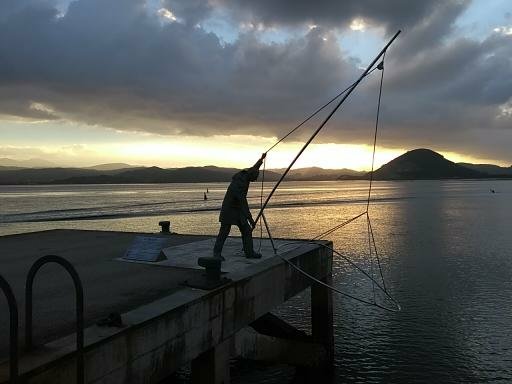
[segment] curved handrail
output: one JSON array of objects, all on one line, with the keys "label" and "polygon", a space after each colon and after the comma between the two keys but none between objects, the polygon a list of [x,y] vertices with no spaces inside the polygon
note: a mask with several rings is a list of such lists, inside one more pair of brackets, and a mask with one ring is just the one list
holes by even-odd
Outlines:
[{"label": "curved handrail", "polygon": [[76,325],[77,365],[77,383],[82,384],[84,381],[84,356],[83,352],[84,342],[84,309],[83,286],[79,276],[76,270],[71,263],[62,257],[53,255],[48,255],[42,257],[35,262],[30,269],[26,280],[25,291],[25,348],[30,351],[33,347],[32,320],[33,290],[33,284],[35,276],[39,269],[44,265],[48,263],[55,263],[60,265],[71,275],[75,287],[76,297]]},{"label": "curved handrail", "polygon": [[0,275],[0,288],[4,293],[8,303],[10,316],[10,327],[9,346],[10,382],[14,384],[18,379],[18,358],[19,360],[18,351],[18,306],[12,289],[6,280]]}]

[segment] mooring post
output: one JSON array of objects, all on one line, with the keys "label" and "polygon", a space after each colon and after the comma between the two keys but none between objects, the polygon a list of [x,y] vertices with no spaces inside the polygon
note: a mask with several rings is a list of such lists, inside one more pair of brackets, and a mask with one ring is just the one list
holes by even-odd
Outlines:
[{"label": "mooring post", "polygon": [[208,350],[192,360],[191,369],[191,384],[230,384],[230,369],[229,365],[230,353],[230,346],[231,340],[225,340],[225,341]]},{"label": "mooring post", "polygon": [[[311,314],[312,334],[314,341],[320,343],[326,347],[327,355],[324,368],[328,370],[333,367],[334,351],[333,315],[333,297],[332,290],[319,284],[313,284],[311,287]],[[328,285],[332,285],[332,271],[330,268],[328,275],[321,280]]]}]

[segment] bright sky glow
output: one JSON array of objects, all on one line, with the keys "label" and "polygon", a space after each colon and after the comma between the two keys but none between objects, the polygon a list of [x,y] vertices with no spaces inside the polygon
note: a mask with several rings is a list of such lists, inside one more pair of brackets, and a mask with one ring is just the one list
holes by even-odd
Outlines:
[{"label": "bright sky glow", "polygon": [[505,35],[512,35],[512,27],[508,27],[502,26],[500,27],[498,27],[494,28],[494,32],[501,33]]},{"label": "bright sky glow", "polygon": [[162,17],[167,19],[171,21],[177,21],[177,19],[175,15],[169,10],[165,8],[162,8],[158,10],[158,14]]},{"label": "bright sky glow", "polygon": [[[217,136],[200,138],[187,136],[161,136],[148,134],[122,132],[100,128],[67,123],[43,123],[39,124],[11,123],[8,128],[4,126],[0,128],[3,137],[7,139],[0,147],[0,156],[18,160],[41,158],[60,165],[89,166],[103,163],[122,162],[134,165],[170,167],[199,166],[211,165],[241,168],[249,166],[261,153],[275,142],[276,138],[264,138],[256,136]],[[340,144],[312,144],[296,164],[294,168],[317,166],[330,169],[345,168],[357,170],[369,170],[371,166],[372,147],[368,145]],[[304,143],[288,142],[279,145],[269,153],[267,160],[267,168],[283,168],[288,166]],[[412,148],[393,148],[377,147],[375,163],[376,168]],[[505,165],[494,159],[480,159],[456,153],[439,151],[447,158],[456,162],[493,163]],[[26,134],[23,139],[17,138],[16,131],[25,130]],[[45,131],[41,130],[41,124],[46,125]]]},{"label": "bright sky glow", "polygon": [[43,103],[36,102],[32,102],[29,108],[33,110],[47,113],[52,114],[56,111],[51,107]]},{"label": "bright sky glow", "polygon": [[363,19],[359,19],[359,18],[353,20],[350,25],[350,29],[354,31],[365,31],[366,27],[366,24]]},{"label": "bright sky glow", "polygon": [[497,117],[505,117],[512,116],[512,100],[500,106],[500,115]]},{"label": "bright sky glow", "polygon": [[363,30],[359,29],[355,29],[351,27],[338,33],[338,40],[341,46],[342,50],[352,57],[360,61],[363,65],[368,64],[375,55],[381,48],[385,40],[384,29],[377,27],[367,27]]}]

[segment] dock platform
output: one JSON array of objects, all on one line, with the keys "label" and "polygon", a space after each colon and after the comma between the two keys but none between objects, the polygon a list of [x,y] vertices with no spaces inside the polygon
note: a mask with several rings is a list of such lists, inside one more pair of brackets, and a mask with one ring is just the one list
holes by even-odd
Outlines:
[{"label": "dock platform", "polygon": [[[196,383],[229,383],[229,358],[234,355],[257,359],[300,365],[323,370],[332,363],[333,345],[332,314],[332,294],[330,290],[306,277],[280,257],[286,259],[315,278],[330,285],[332,278],[332,244],[327,241],[312,243],[304,241],[275,240],[281,257],[275,255],[268,239],[261,242],[262,259],[245,259],[240,238],[228,238],[223,253],[226,260],[222,265],[223,283],[212,289],[191,288],[187,282],[204,277],[204,269],[197,264],[198,258],[211,256],[214,238],[206,236],[74,230],[52,230],[0,237],[0,274],[11,286],[19,308],[19,378],[9,378],[9,322],[7,302],[0,297],[0,383],[159,383],[186,363],[191,363],[191,382]],[[33,337],[36,348],[27,352],[23,346],[26,278],[31,265],[44,255],[58,255],[69,261],[80,275],[84,293],[84,328],[83,375],[77,378],[79,355],[76,351],[75,318],[75,291],[71,278],[59,265],[44,265],[35,278],[33,293]],[[268,313],[283,303],[311,286],[311,336],[303,337],[289,325]],[[136,238],[142,236],[162,239],[165,259],[157,261],[125,260],[124,256]],[[97,322],[113,313],[121,315],[122,325],[101,327]],[[255,239],[257,249],[260,240]]]}]

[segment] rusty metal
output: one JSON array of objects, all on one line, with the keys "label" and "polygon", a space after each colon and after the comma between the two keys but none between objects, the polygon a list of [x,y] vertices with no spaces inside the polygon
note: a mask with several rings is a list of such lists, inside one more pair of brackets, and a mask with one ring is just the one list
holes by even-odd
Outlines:
[{"label": "rusty metal", "polygon": [[76,270],[70,262],[60,256],[48,255],[37,260],[30,269],[26,280],[25,291],[25,348],[30,351],[33,347],[32,321],[33,293],[33,283],[36,274],[43,265],[50,263],[55,263],[63,267],[70,275],[74,283],[76,295],[76,326],[77,370],[77,384],[84,384],[84,316],[83,314],[84,310],[83,287],[81,280]]},{"label": "rusty metal", "polygon": [[9,354],[9,361],[10,383],[14,384],[18,381],[19,367],[18,340],[18,306],[13,292],[7,281],[0,275],[0,288],[4,293],[8,303],[10,318]]}]

